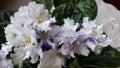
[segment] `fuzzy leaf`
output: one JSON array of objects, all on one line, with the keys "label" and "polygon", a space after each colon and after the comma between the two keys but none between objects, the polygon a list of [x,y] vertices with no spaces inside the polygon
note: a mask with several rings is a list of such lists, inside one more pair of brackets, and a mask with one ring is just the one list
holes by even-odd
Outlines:
[{"label": "fuzzy leaf", "polygon": [[54,0],[54,6],[56,7],[62,4],[71,3],[76,4],[80,2],[80,0],[63,0],[57,1],[59,0]]},{"label": "fuzzy leaf", "polygon": [[[27,60],[24,60],[22,64],[22,68],[37,68],[38,63],[39,65],[39,60],[38,62],[34,64],[30,63],[30,59],[25,59]],[[19,65],[14,65],[14,68],[19,68]]]},{"label": "fuzzy leaf", "polygon": [[4,43],[6,41],[4,32],[4,28],[10,23],[10,16],[14,14],[13,13],[16,11],[12,11],[8,10],[9,11],[1,11],[0,14],[0,44]]},{"label": "fuzzy leaf", "polygon": [[56,8],[57,7],[62,4],[66,4],[69,3],[77,5],[81,11],[83,15],[83,17],[89,17],[90,20],[96,19],[95,18],[97,15],[97,6],[95,0],[63,0],[57,1],[59,0],[54,0],[54,4]]},{"label": "fuzzy leaf", "polygon": [[91,19],[89,20],[94,20],[97,15],[97,6],[95,0],[79,0],[79,3],[78,1],[77,5],[80,9],[82,12],[84,17],[89,17]]},{"label": "fuzzy leaf", "polygon": [[72,4],[63,4],[59,6],[53,11],[53,15],[51,16],[55,16],[57,21],[57,23],[55,24],[59,25],[63,25],[64,21],[63,23],[63,19],[67,18],[68,17],[74,20],[76,21],[74,22],[79,22],[81,25],[81,21],[83,17],[81,11],[80,10],[76,5]]},{"label": "fuzzy leaf", "polygon": [[39,60],[38,62],[34,64],[30,63],[30,59],[27,59],[23,61],[23,67],[21,68],[37,68],[38,63],[39,65]]},{"label": "fuzzy leaf", "polygon": [[[68,65],[71,66],[71,64],[75,64],[73,65],[72,66],[77,66],[75,65],[80,66],[77,68],[115,68],[120,67],[120,52],[119,52],[115,49],[114,49],[110,46],[105,48],[104,48],[102,52],[100,53],[102,54],[96,55],[95,54],[91,52],[89,56],[88,57],[77,55],[76,54],[76,59],[74,59],[74,62],[72,58],[71,62],[72,61],[71,63],[70,60],[69,61],[70,63],[66,65]],[[73,68],[75,67],[71,67]]]}]

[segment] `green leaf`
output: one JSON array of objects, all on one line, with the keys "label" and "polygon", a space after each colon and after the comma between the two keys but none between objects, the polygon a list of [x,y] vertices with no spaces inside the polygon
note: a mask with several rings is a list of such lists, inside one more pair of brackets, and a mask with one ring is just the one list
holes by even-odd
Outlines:
[{"label": "green leaf", "polygon": [[33,64],[31,62],[30,64],[30,59],[27,59],[23,61],[23,67],[21,68],[37,68],[37,65],[39,64],[39,60],[38,62]]},{"label": "green leaf", "polygon": [[49,10],[50,11],[53,5],[53,0],[32,0],[35,1],[38,3],[44,4],[45,8]]},{"label": "green leaf", "polygon": [[10,16],[14,14],[15,10],[10,11],[12,10],[7,10],[5,11],[0,11],[0,22],[8,21],[9,23],[10,19]]},{"label": "green leaf", "polygon": [[4,31],[4,30],[0,25],[0,45],[6,41],[5,37],[3,36],[5,36]]},{"label": "green leaf", "polygon": [[54,6],[56,7],[62,4],[71,3],[76,4],[80,2],[80,0],[61,0],[57,1],[59,0],[54,0]]},{"label": "green leaf", "polygon": [[74,22],[79,22],[81,26],[81,23],[82,25],[81,21],[83,17],[81,11],[80,10],[76,5],[72,4],[63,4],[59,6],[53,11],[53,15],[51,16],[55,16],[57,21],[57,23],[55,24],[59,25],[63,25],[64,21],[63,23],[63,19],[68,18],[68,17],[74,20],[76,21]]},{"label": "green leaf", "polygon": [[89,56],[88,57],[77,55],[76,54],[76,58],[75,60],[74,58],[74,62],[72,58],[71,62],[72,60],[73,62],[72,63],[68,64],[67,65],[71,66],[72,65],[69,65],[71,64],[75,64],[73,65],[72,66],[73,66],[77,66],[76,65],[80,67],[77,68],[115,68],[120,67],[120,52],[118,52],[115,48],[114,50],[111,46],[107,46],[109,47],[104,48],[102,52],[100,53],[102,54],[96,55],[95,54],[91,52]]},{"label": "green leaf", "polygon": [[4,32],[4,28],[10,23],[10,16],[14,14],[12,13],[16,12],[14,10],[12,11],[8,10],[6,11],[1,11],[0,14],[0,44],[4,43],[6,41]]},{"label": "green leaf", "polygon": [[77,5],[80,9],[82,12],[84,17],[89,17],[91,19],[89,20],[94,20],[97,15],[97,6],[95,0],[79,0],[79,3],[78,1]]},{"label": "green leaf", "polygon": [[82,67],[78,64],[78,60],[76,58],[69,66],[69,68],[80,68]]},{"label": "green leaf", "polygon": [[61,4],[65,4],[69,3],[77,5],[81,11],[83,15],[83,17],[89,17],[90,20],[96,19],[95,18],[97,15],[97,6],[95,0],[63,0],[57,1],[59,0],[54,0],[54,4],[56,8],[57,7],[61,5]]},{"label": "green leaf", "polygon": [[38,3],[42,4],[44,0],[31,0],[34,1]]},{"label": "green leaf", "polygon": [[62,4],[69,3],[70,3],[70,0],[58,0],[60,1],[56,0],[52,0],[54,1],[54,6],[57,7]]},{"label": "green leaf", "polygon": [[[35,63],[34,64],[30,63],[30,59],[25,59],[27,60],[24,60],[22,64],[22,68],[37,68],[37,67],[39,63],[39,61]],[[19,68],[19,65],[14,65],[14,68]]]}]

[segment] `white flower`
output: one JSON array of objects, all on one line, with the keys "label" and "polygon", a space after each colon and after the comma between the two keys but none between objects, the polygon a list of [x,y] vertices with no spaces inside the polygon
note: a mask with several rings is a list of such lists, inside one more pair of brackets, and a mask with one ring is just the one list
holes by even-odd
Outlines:
[{"label": "white flower", "polygon": [[37,4],[34,2],[30,2],[28,6],[28,10],[29,16],[32,18],[30,19],[35,19],[35,21],[39,23],[39,22],[48,20],[49,17],[48,10],[46,10],[43,4]]},{"label": "white flower", "polygon": [[[99,25],[97,25],[95,21],[88,21],[88,18],[85,18],[85,21],[83,23],[83,27],[80,31],[81,36],[82,35],[86,35],[86,39],[85,37],[86,41],[85,42],[88,48],[90,48],[94,53],[96,51],[96,47],[99,47],[97,46],[101,47],[105,47],[111,44],[111,39],[105,35],[103,33],[103,24]],[[87,27],[88,27],[88,28],[87,29]],[[86,30],[87,30],[87,31],[86,32]]]},{"label": "white flower", "polygon": [[33,44],[37,44],[36,39],[36,33],[34,29],[33,29],[29,26],[16,26],[12,24],[8,25],[5,29],[5,32],[7,41],[11,43],[12,45],[17,46],[22,46],[31,44],[35,43]]},{"label": "white flower", "polygon": [[50,15],[48,14],[48,10],[44,8],[44,5],[42,4],[37,4],[34,2],[30,2],[28,6],[20,7],[19,11],[17,12],[12,16],[11,17],[11,23],[15,24],[13,25],[24,26],[30,26],[35,29],[43,31],[47,32],[46,31],[51,29],[50,25],[51,23],[55,23],[55,21],[56,23],[55,18],[51,18],[50,20]]},{"label": "white flower", "polygon": [[20,48],[14,48],[14,53],[12,54],[10,54],[11,59],[12,57],[13,64],[20,65],[22,64],[23,60],[24,57],[26,52],[23,50],[23,47],[18,47]]},{"label": "white flower", "polygon": [[22,40],[20,39],[23,39],[22,32],[18,29],[22,29],[18,27],[13,25],[14,24],[9,24],[5,29],[5,34],[7,42],[9,42],[14,45],[17,45],[22,44]]},{"label": "white flower", "polygon": [[111,42],[110,38],[103,34],[102,26],[104,25],[98,25],[94,22],[96,21],[88,21],[88,20],[87,16],[86,18],[84,18],[82,26],[84,27],[82,28],[81,29],[81,30],[77,32],[76,31],[68,30],[67,28],[62,31],[64,32],[61,32],[61,36],[59,37],[63,38],[62,41],[63,39],[62,43],[63,41],[63,45],[61,49],[62,54],[68,56],[75,57],[74,54],[75,53],[79,54],[80,55],[88,56],[90,51],[88,50],[90,49],[97,54],[101,52],[101,47],[105,47],[109,45]]},{"label": "white flower", "polygon": [[72,57],[75,58],[73,48],[69,45],[66,44],[62,46],[61,49],[61,53],[66,56],[68,57]]},{"label": "white flower", "polygon": [[72,29],[70,30],[76,31],[77,27],[78,29],[79,24],[74,22],[74,20],[67,18],[68,19],[64,19],[64,23],[63,28],[68,29]]},{"label": "white flower", "polygon": [[13,68],[13,65],[11,60],[4,60],[0,61],[0,68]]},{"label": "white flower", "polygon": [[[100,46],[101,47],[105,47],[111,44],[111,39],[105,35],[103,33],[103,24],[99,25],[97,25],[95,21],[88,21],[88,18],[84,18],[83,23],[83,27],[80,31],[80,34],[83,35],[85,34],[87,37],[85,38],[89,40],[87,42],[86,40],[87,47],[89,47],[94,53],[96,48],[96,47]],[[84,20],[85,20],[85,21],[84,22]],[[86,32],[86,30],[87,30],[87,31]]]},{"label": "white flower", "polygon": [[82,23],[83,28],[79,31],[81,31],[81,34],[86,34],[87,35],[92,33],[92,30],[96,28],[96,26],[95,21],[90,21],[89,22],[88,17],[84,17],[83,20],[83,25]]},{"label": "white flower", "polygon": [[20,31],[22,32],[23,39],[21,39],[24,43],[24,45],[37,45],[36,35],[36,31],[30,27],[28,26],[24,26],[26,27],[22,27]]},{"label": "white flower", "polygon": [[0,49],[0,68],[13,68],[13,65],[11,60],[10,59],[6,59],[6,54],[2,51]]},{"label": "white flower", "polygon": [[[8,40],[8,42],[13,44],[14,46],[14,52],[16,53],[11,54],[11,56],[13,60],[13,62],[17,64],[21,64],[23,60],[24,60],[31,57],[30,63],[31,62],[32,63],[36,63],[39,59],[38,60],[39,56],[41,60],[42,56],[43,58],[41,46],[38,46],[37,38],[35,37],[37,37],[36,34],[35,30],[30,26],[26,26],[28,25],[24,26],[11,25],[13,24],[9,25],[8,26],[6,29],[6,38],[8,38],[10,36],[10,40]],[[9,50],[4,50],[6,49],[10,49],[6,47],[1,48],[8,53],[8,51],[11,51]],[[16,34],[14,35],[16,36],[12,37],[11,35]],[[8,37],[8,33],[10,34],[10,33],[12,34],[10,35]]]},{"label": "white flower", "polygon": [[89,21],[89,18],[88,17],[84,17],[83,20],[83,25],[82,23],[83,28],[87,28],[92,29],[96,27],[95,21]]},{"label": "white flower", "polygon": [[52,18],[46,21],[44,21],[37,25],[36,28],[38,30],[47,32],[47,31],[52,29],[51,24],[54,24],[56,22],[55,18]]},{"label": "white flower", "polygon": [[[73,43],[78,38],[78,33],[76,31],[73,31],[69,29],[65,29],[63,30],[59,33],[59,37],[58,38],[59,38],[59,43],[63,44],[64,43],[66,44],[67,43],[67,44],[70,44]],[[59,37],[60,37],[60,38]]]},{"label": "white flower", "polygon": [[67,18],[69,19],[64,19],[64,25],[60,27],[57,27],[60,29],[57,31],[61,32],[59,34],[61,42],[59,43],[68,43],[69,40],[70,43],[73,42],[78,35],[76,31],[77,27],[78,29],[79,24],[77,23],[75,24],[74,20]]},{"label": "white flower", "polygon": [[88,17],[85,17],[83,20],[83,25],[82,23],[83,28],[80,30],[80,34],[84,35],[82,34],[89,35],[91,34],[98,35],[100,34],[103,33],[103,28],[102,30],[103,25],[101,24],[102,25],[97,25],[95,19],[94,21],[90,21],[89,22]]},{"label": "white flower", "polygon": [[95,38],[96,39],[98,43],[98,45],[102,45],[100,46],[105,47],[109,45],[110,45],[112,40],[108,37],[105,35],[100,35]]},{"label": "white flower", "polygon": [[53,38],[51,33],[50,32],[50,31],[46,32],[41,32],[37,33],[38,37],[37,35],[37,41],[39,44],[37,45],[41,46],[42,50],[43,51],[51,49],[55,49],[57,45],[55,44],[53,40],[55,38]]},{"label": "white flower", "polygon": [[59,55],[57,50],[49,50],[51,51],[46,51],[44,52],[44,56],[42,60],[41,58],[41,61],[39,65],[38,64],[38,68],[62,68],[62,65],[66,64],[65,63],[65,57],[61,55]]},{"label": "white flower", "polygon": [[8,55],[11,50],[12,52],[12,49],[13,45],[12,45],[8,42],[5,43],[7,44],[2,44],[1,50],[7,55],[7,53]]},{"label": "white flower", "polygon": [[[60,27],[56,27],[57,30],[58,28],[59,33],[57,37],[54,38],[58,41],[59,45],[63,44],[61,51],[62,54],[64,55],[68,55],[68,54],[69,50],[68,50],[70,46],[78,37],[79,35],[76,31],[76,30],[78,27],[79,26],[78,23],[74,24],[76,23],[72,20],[68,18],[69,19],[64,19],[64,25]],[[71,51],[70,54],[69,52],[70,56],[74,57],[73,53]],[[68,48],[66,48],[67,46]]]},{"label": "white flower", "polygon": [[61,30],[60,26],[53,26],[51,30],[50,29],[48,36],[49,34],[49,38],[50,36],[52,41],[53,39],[54,44],[57,45],[62,44],[61,39],[62,39],[60,35],[61,31]]},{"label": "white flower", "polygon": [[36,63],[39,59],[39,56],[41,60],[43,57],[43,55],[41,47],[37,46],[27,46],[24,48],[23,49],[26,53],[23,59],[24,60],[28,58],[31,58],[30,62],[32,63]]},{"label": "white flower", "polygon": [[25,6],[21,7],[23,6],[20,7],[18,12],[17,12],[12,16],[11,17],[11,23],[13,23],[17,25],[18,24],[24,25],[28,25],[33,24],[33,26],[38,24],[49,19],[49,17],[48,10],[45,9],[43,4],[37,4],[34,2],[30,2],[28,6]]},{"label": "white flower", "polygon": [[61,50],[62,54],[68,56],[69,57],[70,56],[74,58],[75,58],[74,53],[76,53],[80,55],[88,56],[89,52],[90,52],[88,48],[91,48],[89,49],[94,50],[95,46],[94,42],[92,38],[87,38],[83,36],[76,38],[76,40],[74,40],[74,42],[70,44],[66,44],[62,46]]},{"label": "white flower", "polygon": [[[28,18],[21,17],[21,18],[16,18],[16,19],[13,18],[15,23],[12,23],[12,20],[11,21],[11,23],[18,26],[26,26],[26,25],[31,25],[34,22],[30,19]],[[12,18],[11,18],[12,19]]]},{"label": "white flower", "polygon": [[119,24],[120,20],[119,17],[120,19],[120,14],[119,10],[117,10],[114,6],[110,4],[106,4],[103,0],[96,0],[98,7],[98,13],[96,19],[97,23],[101,23],[104,24],[103,27],[103,29],[107,36],[108,35],[112,40],[112,41],[110,45],[114,48],[118,49],[117,48],[119,49],[120,45],[120,41],[119,43],[120,40],[120,36],[119,38],[120,35],[120,31],[119,33],[120,30],[120,26],[119,28],[120,24],[120,22]]},{"label": "white flower", "polygon": [[0,50],[0,61],[6,58],[6,55],[4,51]]},{"label": "white flower", "polygon": [[[20,47],[16,48],[18,47],[14,48],[14,52],[16,53],[11,54],[12,60],[13,58],[13,63],[16,64],[20,64],[24,61],[23,60],[31,58],[30,62],[33,63],[35,63],[39,60],[43,58],[43,55],[41,47],[37,46],[29,45],[24,47]],[[40,57],[40,58],[39,59],[39,57]]]}]

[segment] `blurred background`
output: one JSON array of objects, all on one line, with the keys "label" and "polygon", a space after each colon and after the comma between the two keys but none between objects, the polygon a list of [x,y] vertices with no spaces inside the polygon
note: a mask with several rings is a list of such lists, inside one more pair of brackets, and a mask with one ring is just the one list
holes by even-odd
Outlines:
[{"label": "blurred background", "polygon": [[30,0],[0,0],[0,11],[3,10],[13,10],[18,9],[22,4],[23,6],[28,4],[29,1],[32,1]]},{"label": "blurred background", "polygon": [[[0,11],[3,10],[13,10],[18,9],[22,4],[23,6],[28,4],[29,1],[32,1],[30,0],[0,0]],[[105,2],[113,4],[116,8],[120,10],[120,0],[104,0]]]}]

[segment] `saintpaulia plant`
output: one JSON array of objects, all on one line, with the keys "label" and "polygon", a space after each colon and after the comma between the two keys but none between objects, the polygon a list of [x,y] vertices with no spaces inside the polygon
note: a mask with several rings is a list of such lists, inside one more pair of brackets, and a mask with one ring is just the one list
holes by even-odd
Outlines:
[{"label": "saintpaulia plant", "polygon": [[[85,3],[81,1],[70,3],[73,1],[71,1],[66,4],[66,1],[63,1],[63,6],[58,6],[62,3],[61,1],[58,5],[56,4],[52,5],[52,7],[48,6],[45,6],[45,1],[44,4],[38,4],[35,2],[31,2],[26,6],[21,6],[18,11],[13,14],[10,18],[11,23],[6,26],[8,27],[5,27],[5,31],[6,43],[2,44],[0,52],[0,68],[13,68],[17,65],[20,68],[24,67],[24,63],[27,59],[28,61],[27,63],[35,64],[39,64],[36,66],[39,68],[62,68],[62,66],[66,64],[65,63],[66,59],[71,58],[76,58],[76,54],[80,56],[89,56],[90,52],[92,52],[96,54],[96,55],[100,54],[103,48],[106,47],[111,44],[112,40],[105,33],[103,30],[103,24],[96,24],[95,15],[97,14],[92,14],[94,12],[90,11],[91,15],[90,15],[87,10],[91,7],[91,5],[87,3],[90,7],[88,8],[85,6],[84,8]],[[50,7],[52,12],[48,11],[47,9],[51,10],[50,9]],[[95,1],[90,3],[95,4]],[[61,12],[58,12],[62,10],[65,10]],[[73,9],[73,13],[72,11],[69,10]],[[70,12],[65,13],[67,12],[65,11],[70,11]],[[96,7],[93,9],[96,10]],[[43,3],[42,0],[41,3]]]},{"label": "saintpaulia plant", "polygon": [[[49,30],[51,30],[51,24],[54,23],[55,23],[55,18],[51,18],[50,20],[49,15],[46,9],[45,10],[43,4],[37,4],[34,2],[30,2],[28,6],[22,7],[11,17],[11,24],[8,25],[5,29],[6,36],[7,42],[11,44],[11,46],[6,44],[7,45],[3,44],[5,46],[2,46],[2,50],[6,52],[7,52],[6,55],[10,52],[5,48],[9,48],[7,47],[8,45],[11,49],[11,51],[13,46],[14,50],[13,48],[14,53],[11,54],[11,58],[13,58],[13,62],[16,64],[21,64],[23,60],[24,60],[31,57],[31,58],[30,62],[32,63],[36,63],[38,60],[40,56],[40,60],[43,56],[42,50],[43,51],[47,49],[51,49],[56,47],[55,46],[51,39],[53,39],[49,33]],[[40,7],[39,8],[39,9],[36,8]],[[35,11],[37,12],[34,12]],[[21,14],[22,13],[24,14]],[[22,56],[19,56],[20,55]]]}]

